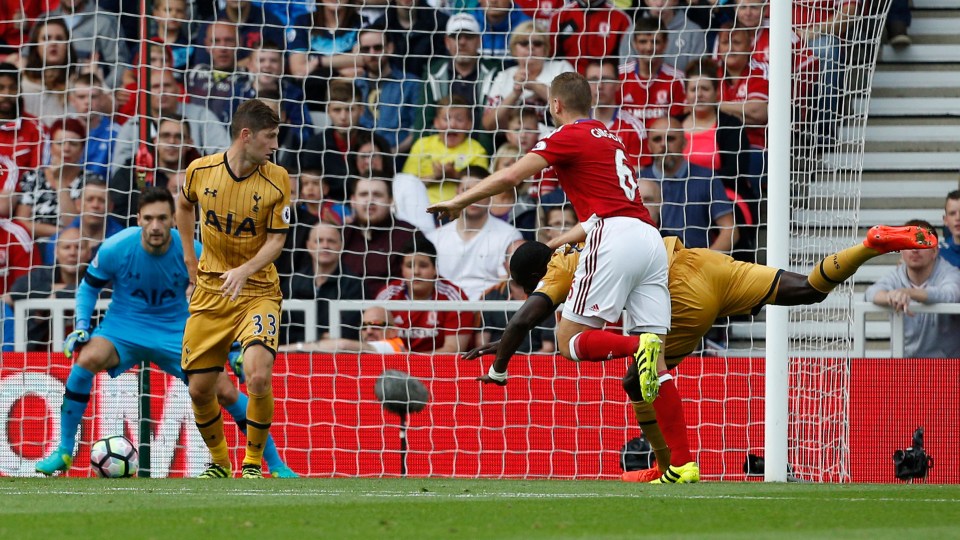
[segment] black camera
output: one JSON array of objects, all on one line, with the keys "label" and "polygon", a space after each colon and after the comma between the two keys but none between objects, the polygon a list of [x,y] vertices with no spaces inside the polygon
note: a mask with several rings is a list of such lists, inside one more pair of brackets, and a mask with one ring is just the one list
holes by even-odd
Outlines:
[{"label": "black camera", "polygon": [[895,475],[898,479],[906,481],[917,479],[922,479],[927,476],[929,469],[933,468],[933,458],[926,453],[924,449],[924,427],[920,427],[913,433],[912,446],[903,450],[896,450],[893,455],[894,469]]}]

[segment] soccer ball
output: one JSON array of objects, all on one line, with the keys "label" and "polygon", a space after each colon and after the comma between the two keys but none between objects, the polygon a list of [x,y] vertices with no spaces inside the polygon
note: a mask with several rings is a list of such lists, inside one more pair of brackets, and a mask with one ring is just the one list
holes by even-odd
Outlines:
[{"label": "soccer ball", "polygon": [[108,478],[126,478],[136,475],[139,467],[139,458],[137,450],[133,443],[123,436],[112,436],[96,441],[91,447],[91,466],[99,477]]}]

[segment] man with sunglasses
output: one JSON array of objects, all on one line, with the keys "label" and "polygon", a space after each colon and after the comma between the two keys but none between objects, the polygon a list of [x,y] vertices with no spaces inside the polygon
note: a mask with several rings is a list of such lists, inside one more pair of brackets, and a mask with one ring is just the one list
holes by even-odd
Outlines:
[{"label": "man with sunglasses", "polygon": [[357,48],[363,73],[357,78],[356,83],[365,107],[360,119],[361,126],[370,129],[389,142],[392,152],[405,155],[413,144],[413,132],[417,111],[417,102],[422,94],[421,82],[393,65],[394,45],[388,41],[385,32],[379,29],[368,28],[359,32]]}]

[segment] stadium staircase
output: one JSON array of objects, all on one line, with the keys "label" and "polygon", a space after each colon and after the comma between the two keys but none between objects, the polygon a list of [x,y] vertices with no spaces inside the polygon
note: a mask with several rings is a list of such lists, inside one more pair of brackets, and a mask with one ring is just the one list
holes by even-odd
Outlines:
[{"label": "stadium staircase", "polygon": [[[944,196],[950,191],[958,188],[958,171],[960,167],[960,0],[914,0],[913,21],[909,31],[913,45],[898,50],[886,44],[882,47],[868,107],[862,182],[859,191],[859,224],[862,235],[875,224],[901,224],[910,219],[923,219],[938,227],[942,226]],[[893,270],[900,256],[889,254],[873,260],[855,275],[855,299],[860,301],[864,290],[873,282]],[[762,316],[754,323],[733,323],[730,333],[730,353],[761,345],[765,330]],[[890,326],[880,317],[868,316],[867,330],[868,350],[889,350]],[[833,185],[829,186],[811,182],[809,195],[840,199],[858,195],[854,193],[838,193]],[[860,167],[841,152],[824,157],[841,172],[847,167]],[[866,100],[854,100],[850,105],[860,111],[867,107]],[[856,208],[839,204],[839,208]]]}]

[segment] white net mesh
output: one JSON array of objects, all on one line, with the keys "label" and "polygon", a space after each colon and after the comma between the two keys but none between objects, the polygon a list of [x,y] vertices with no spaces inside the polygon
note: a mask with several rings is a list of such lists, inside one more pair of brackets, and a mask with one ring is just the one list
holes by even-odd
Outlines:
[{"label": "white net mesh", "polygon": [[[399,419],[381,409],[371,389],[382,369],[402,369],[427,382],[432,398],[427,411],[410,418],[408,472],[415,474],[503,477],[616,477],[619,448],[638,431],[620,385],[621,363],[579,366],[556,356],[515,359],[507,393],[472,381],[487,365],[429,353],[457,353],[499,338],[512,311],[347,311],[331,338],[327,301],[379,298],[388,309],[392,300],[523,300],[524,294],[506,282],[505,255],[517,239],[548,241],[577,222],[550,169],[465,215],[466,228],[437,223],[424,209],[517,160],[555,128],[548,112],[548,86],[557,73],[578,70],[592,83],[597,117],[622,139],[663,233],[680,235],[687,247],[716,248],[749,263],[765,261],[764,222],[791,219],[791,270],[804,274],[826,256],[857,242],[865,114],[886,2],[796,2],[792,192],[792,217],[765,213],[767,65],[770,39],[763,1],[695,2],[688,8],[577,7],[538,2],[447,2],[400,0],[396,3],[203,1],[151,0],[141,21],[139,2],[65,0],[48,8],[13,0],[0,9],[0,34],[9,68],[0,70],[2,221],[12,244],[32,249],[20,263],[9,255],[5,275],[4,351],[22,348],[36,355],[3,354],[5,438],[0,437],[0,471],[23,475],[54,448],[70,361],[60,354],[79,274],[103,240],[135,222],[139,192],[149,184],[179,191],[189,161],[229,147],[231,115],[240,102],[257,97],[275,107],[282,122],[276,160],[291,172],[295,216],[286,249],[277,262],[284,299],[316,302],[315,314],[292,309],[284,319],[274,386],[278,404],[272,431],[285,460],[302,475],[397,475]],[[719,320],[696,355],[678,368],[691,442],[704,479],[742,479],[747,453],[762,454],[763,316]],[[800,479],[849,481],[847,416],[852,287],[842,284],[825,303],[791,310],[790,464]],[[152,386],[152,474],[197,474],[205,459],[183,387],[156,373]],[[138,399],[132,374],[111,384],[97,378],[78,438],[80,456],[94,439],[120,431],[123,418],[133,436]],[[523,344],[519,352],[553,354],[557,347],[550,320]],[[419,288],[406,286],[424,246],[419,230],[439,252]],[[15,304],[54,296],[67,301],[25,309],[17,348]]]}]

